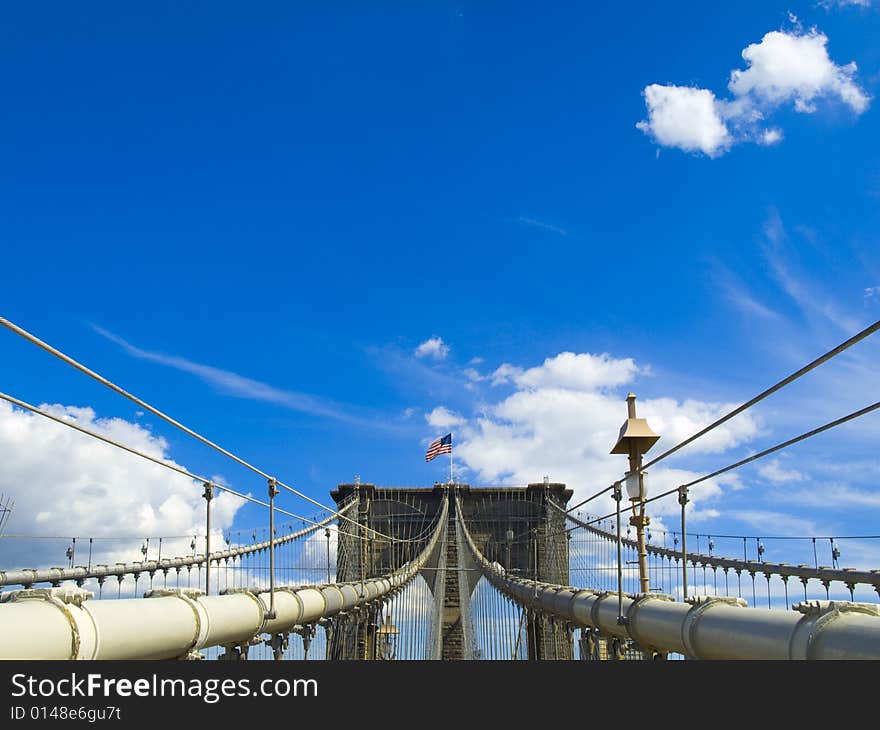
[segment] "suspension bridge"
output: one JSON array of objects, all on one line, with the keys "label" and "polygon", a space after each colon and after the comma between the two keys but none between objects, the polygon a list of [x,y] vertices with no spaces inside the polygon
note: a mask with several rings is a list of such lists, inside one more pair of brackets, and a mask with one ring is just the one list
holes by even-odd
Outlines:
[{"label": "suspension bridge", "polygon": [[[67,566],[31,567],[5,566],[0,571],[0,659],[439,660],[880,659],[880,570],[877,566],[841,567],[850,547],[880,544],[878,535],[708,535],[687,530],[690,493],[713,478],[880,409],[876,402],[648,499],[645,487],[645,471],[879,330],[878,321],[645,464],[642,457],[659,438],[637,414],[635,395],[627,397],[627,417],[610,452],[628,456],[629,467],[619,480],[571,506],[572,490],[549,479],[526,485],[473,486],[455,481],[407,488],[356,482],[338,485],[322,503],[216,443],[6,319],[2,326],[260,477],[267,485],[262,500],[3,392],[0,399],[35,418],[42,418],[188,478],[205,499],[205,529],[202,535],[36,536],[11,533],[14,495],[0,498],[0,545],[55,541],[66,557]],[[212,505],[218,491],[256,505],[267,515],[265,524],[218,534],[212,527]],[[652,530],[650,510],[660,499],[676,499],[681,511],[678,529]],[[304,515],[276,502],[280,494],[309,505]],[[99,555],[137,552],[131,561],[99,563]]]}]

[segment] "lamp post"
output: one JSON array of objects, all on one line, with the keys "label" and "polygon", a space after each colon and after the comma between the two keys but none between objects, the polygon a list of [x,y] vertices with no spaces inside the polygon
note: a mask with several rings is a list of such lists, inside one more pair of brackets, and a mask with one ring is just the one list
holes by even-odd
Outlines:
[{"label": "lamp post", "polygon": [[327,580],[327,584],[331,584],[331,579],[330,560],[331,556],[330,545],[330,538],[331,534],[329,528],[325,528],[324,534],[326,541],[326,560]]},{"label": "lamp post", "polygon": [[213,499],[213,486],[212,482],[205,482],[203,497],[206,501],[206,530],[205,553],[206,568],[205,585],[205,594],[210,596],[210,561],[211,539],[211,503]]},{"label": "lamp post", "polygon": [[397,628],[391,621],[390,609],[385,615],[384,622],[377,627],[376,632],[376,658],[382,660],[392,660],[396,659],[397,641],[400,632]]},{"label": "lamp post", "polygon": [[625,483],[627,494],[632,503],[633,513],[628,523],[636,528],[638,547],[639,583],[641,593],[648,593],[650,589],[647,565],[647,554],[645,538],[645,527],[650,524],[650,519],[645,513],[645,502],[646,496],[645,473],[642,469],[642,457],[661,437],[651,430],[646,420],[636,417],[636,395],[630,392],[627,397],[628,418],[621,427],[618,440],[610,454],[626,454],[629,459],[629,471],[626,476]]}]

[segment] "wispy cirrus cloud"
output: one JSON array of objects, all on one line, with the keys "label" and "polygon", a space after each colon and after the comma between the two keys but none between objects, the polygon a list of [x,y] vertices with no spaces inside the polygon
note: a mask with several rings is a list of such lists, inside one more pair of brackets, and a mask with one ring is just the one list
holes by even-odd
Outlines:
[{"label": "wispy cirrus cloud", "polygon": [[767,532],[768,528],[775,534],[789,536],[811,536],[827,534],[834,531],[824,524],[808,518],[794,516],[790,513],[757,508],[747,509],[728,510],[726,514],[729,518],[736,520],[757,531]]},{"label": "wispy cirrus cloud", "polygon": [[532,217],[520,216],[516,220],[518,224],[534,227],[546,231],[551,232],[566,238],[569,238],[571,234],[568,230],[560,226],[545,222]]},{"label": "wispy cirrus cloud", "polygon": [[819,5],[827,9],[830,9],[837,6],[841,7],[852,6],[867,8],[871,6],[874,2],[874,0],[820,0]]},{"label": "wispy cirrus cloud", "polygon": [[190,360],[186,358],[143,349],[136,346],[119,336],[97,325],[91,324],[92,329],[101,336],[116,344],[132,357],[149,361],[193,375],[225,394],[235,397],[275,404],[292,410],[323,418],[328,418],[353,425],[375,427],[382,425],[382,421],[352,414],[354,408],[313,395],[279,388],[234,372]]},{"label": "wispy cirrus cloud", "polygon": [[777,322],[781,320],[781,315],[757,299],[737,277],[733,276],[731,272],[720,265],[716,270],[716,276],[720,285],[720,289],[725,295],[728,301],[737,309],[745,315],[751,317],[755,316],[767,320]]},{"label": "wispy cirrus cloud", "polygon": [[779,459],[774,459],[758,469],[758,474],[771,482],[778,484],[796,481],[802,481],[804,478],[803,474],[796,470],[784,467]]}]

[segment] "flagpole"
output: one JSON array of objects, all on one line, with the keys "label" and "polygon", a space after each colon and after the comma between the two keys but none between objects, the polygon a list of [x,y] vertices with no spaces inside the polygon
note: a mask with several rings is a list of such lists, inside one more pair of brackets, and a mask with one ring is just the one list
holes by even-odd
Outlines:
[{"label": "flagpole", "polygon": [[450,435],[450,479],[449,481],[450,485],[454,484],[453,477],[453,457],[451,437]]}]

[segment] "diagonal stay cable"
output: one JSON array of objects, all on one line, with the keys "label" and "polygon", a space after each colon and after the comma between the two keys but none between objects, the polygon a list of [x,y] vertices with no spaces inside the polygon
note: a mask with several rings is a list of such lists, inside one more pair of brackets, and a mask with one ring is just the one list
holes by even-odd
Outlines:
[{"label": "diagonal stay cable", "polygon": [[[109,380],[5,318],[0,316],[0,324],[35,345],[97,381],[213,449],[268,480],[274,477],[210,440],[115,384]],[[403,541],[381,533],[350,518],[334,509],[328,507],[277,479],[276,484],[317,507],[351,523],[359,526],[379,537],[397,542]]]},{"label": "diagonal stay cable", "polygon": [[[645,500],[645,505],[678,492],[681,487],[690,487],[776,452],[780,450],[876,410],[880,408],[880,401],[872,404],[833,421],[748,457],[672,489]],[[617,512],[613,512],[582,523],[583,526],[591,525],[614,516]]]},{"label": "diagonal stay cable", "polygon": [[660,494],[645,501],[646,504],[679,491],[680,487],[690,487],[732,470],[828,430],[876,410],[880,407],[879,401],[833,421],[748,457],[691,481],[676,488]]},{"label": "diagonal stay cable", "polygon": [[[671,455],[769,396],[871,335],[880,330],[880,319],[855,335],[757,395],[708,425],[696,433],[644,464],[642,468],[646,469]],[[613,485],[594,494],[571,508],[567,509],[565,513],[569,513],[597,497],[613,489]]]},{"label": "diagonal stay cable", "polygon": [[[269,507],[268,503],[202,477],[176,465],[167,462],[70,421],[57,416],[0,391],[0,399],[33,413],[39,415],[142,458],[192,479],[206,484],[210,483],[217,489],[263,507]],[[276,507],[276,511],[301,521],[315,525],[321,524],[312,520]]]},{"label": "diagonal stay cable", "polygon": [[613,484],[600,491],[593,494],[572,507],[564,510],[566,514],[571,512],[581,507],[596,498],[614,489],[615,484]]},{"label": "diagonal stay cable", "polygon": [[764,399],[829,360],[866,338],[880,329],[880,319],[855,335],[757,395],[707,426],[698,432],[644,464],[642,468],[646,469],[664,459]]}]

